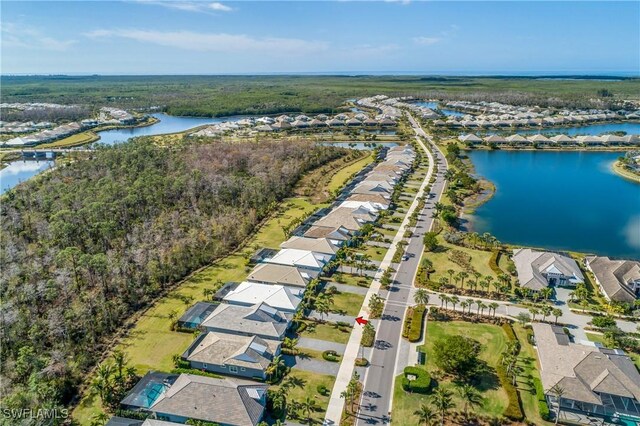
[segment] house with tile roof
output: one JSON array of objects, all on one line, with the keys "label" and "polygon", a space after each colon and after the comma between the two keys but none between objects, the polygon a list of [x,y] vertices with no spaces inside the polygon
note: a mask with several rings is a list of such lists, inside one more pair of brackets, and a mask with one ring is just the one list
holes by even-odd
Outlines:
[{"label": "house with tile roof", "polygon": [[531,290],[538,291],[549,286],[573,286],[584,282],[584,277],[578,265],[574,260],[567,256],[562,254],[551,252],[542,252],[524,248],[514,250],[512,258],[516,268],[519,283],[522,288],[527,288]]},{"label": "house with tile roof", "polygon": [[304,288],[300,287],[278,285],[276,284],[264,284],[246,281],[239,283],[229,283],[222,287],[216,294],[216,298],[230,304],[245,306],[253,306],[257,304],[264,303],[285,313],[295,313],[302,300],[304,292]]},{"label": "house with tile roof", "polygon": [[594,274],[597,283],[605,297],[609,300],[623,302],[633,302],[640,297],[640,262],[629,260],[612,260],[608,257],[595,256],[585,258],[586,267]]},{"label": "house with tile roof", "polygon": [[253,306],[244,306],[228,304],[220,304],[216,308],[202,323],[201,328],[208,331],[241,335],[248,336],[257,336],[264,339],[277,340],[282,340],[291,322],[292,315],[285,313],[274,308],[265,303],[261,303]]}]

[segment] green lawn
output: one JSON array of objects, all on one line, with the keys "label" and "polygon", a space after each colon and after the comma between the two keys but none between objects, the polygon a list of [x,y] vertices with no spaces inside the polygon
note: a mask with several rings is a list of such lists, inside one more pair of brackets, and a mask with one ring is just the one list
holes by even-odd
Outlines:
[{"label": "green lawn", "polygon": [[[365,287],[369,287],[372,280],[372,278],[365,276],[359,276],[354,274],[346,273],[340,273],[338,272],[333,274],[329,280],[342,284],[357,286]],[[347,268],[347,272],[351,269]],[[355,267],[354,272],[355,274]]]},{"label": "green lawn", "polygon": [[[453,245],[448,243],[440,236],[438,236],[438,242],[439,246],[435,252],[425,252],[424,257],[432,261],[435,272],[431,274],[431,280],[435,282],[439,281],[440,277],[450,278],[447,270],[452,269],[456,274],[464,269],[449,259],[450,250],[459,250],[472,257],[470,263],[474,270],[482,274],[482,276],[491,276],[494,278],[493,283],[498,282],[497,276],[489,266],[489,261],[491,257],[491,252]],[[465,287],[470,279],[469,278],[465,279]],[[491,291],[494,291],[494,287],[491,285]]]},{"label": "green lawn", "polygon": [[352,164],[342,169],[335,174],[331,182],[328,186],[328,191],[334,191],[340,188],[348,181],[352,174],[357,172],[372,162],[373,162],[374,158],[372,155],[367,155],[367,156]]},{"label": "green lawn", "polygon": [[321,323],[310,321],[306,321],[309,325],[306,330],[301,333],[299,337],[305,337],[345,344],[348,342],[350,335],[351,327],[348,332],[345,332],[338,330],[337,325],[330,322]]},{"label": "green lawn", "polygon": [[371,260],[378,261],[382,261],[387,252],[387,248],[367,245],[366,244],[357,249],[357,253],[369,255],[371,258]]},{"label": "green lawn", "polygon": [[523,369],[517,380],[517,388],[520,395],[526,419],[537,425],[550,425],[551,423],[544,421],[540,416],[538,405],[538,400],[534,384],[534,380],[540,382],[540,377],[536,351],[528,341],[527,336],[527,332],[520,324],[514,324],[513,327],[517,337],[521,345],[521,350],[519,356],[521,360],[519,366]]},{"label": "green lawn", "polygon": [[77,133],[62,139],[52,142],[44,144],[39,145],[38,148],[68,148],[82,145],[97,141],[99,138],[94,132],[90,131],[85,132]]},{"label": "green lawn", "polygon": [[345,315],[356,316],[359,312],[364,299],[363,295],[345,292],[342,292],[338,294],[334,294],[333,298],[333,302],[332,311]]},{"label": "green lawn", "polygon": [[[287,375],[296,377],[304,382],[304,386],[292,388],[287,397],[288,401],[294,401],[303,402],[308,397],[314,398],[320,410],[312,414],[313,419],[321,422],[324,417],[329,399],[329,395],[333,387],[335,377],[328,375],[323,375],[316,373],[294,369]],[[328,396],[318,394],[317,387],[322,384],[328,389]]]},{"label": "green lawn", "polygon": [[[480,358],[487,363],[489,369],[493,369],[500,361],[500,356],[506,344],[506,336],[501,327],[489,324],[476,324],[459,321],[444,322],[430,321],[427,324],[426,343],[420,347],[421,352],[426,352],[427,364],[423,367],[432,374],[438,370],[435,364],[431,361],[434,342],[441,338],[454,335],[463,335],[474,339],[481,343],[482,347]],[[482,405],[474,410],[479,414],[490,416],[500,416],[508,404],[508,397],[506,393],[500,386],[497,376],[491,373],[480,376],[477,386],[484,400]],[[394,419],[411,419],[413,411],[419,408],[417,404],[423,396],[409,395],[396,387],[394,394],[393,415]],[[455,391],[456,385],[449,379],[444,379],[437,385],[451,389],[454,393],[454,401],[457,410],[462,411],[463,403]]]}]

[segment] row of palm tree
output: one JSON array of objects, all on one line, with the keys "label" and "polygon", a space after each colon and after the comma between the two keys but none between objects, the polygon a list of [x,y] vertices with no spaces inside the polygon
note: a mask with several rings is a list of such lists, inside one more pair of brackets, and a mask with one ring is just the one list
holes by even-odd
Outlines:
[{"label": "row of palm tree", "polygon": [[358,373],[354,372],[351,379],[348,384],[345,390],[341,392],[340,397],[345,399],[349,404],[349,413],[355,413],[355,409],[354,405],[355,399],[357,395],[359,383],[359,379],[360,377]]},{"label": "row of palm tree", "polygon": [[[420,408],[413,413],[418,417],[418,425],[432,426],[439,418],[440,425],[443,426],[447,416],[451,410],[456,406],[453,400],[454,393],[449,389],[438,387],[430,397],[428,403],[421,404]],[[465,419],[469,421],[469,409],[475,407],[481,406],[484,400],[478,390],[467,382],[457,388],[458,395],[464,404],[463,411]]]},{"label": "row of palm tree", "polygon": [[441,306],[448,310],[448,304],[451,303],[454,311],[458,304],[462,307],[462,314],[467,313],[471,314],[471,310],[475,304],[476,306],[476,315],[484,315],[484,311],[488,308],[489,315],[496,316],[496,309],[501,305],[496,302],[486,303],[482,300],[462,299],[455,295],[451,296],[446,294],[439,294],[438,297],[441,302]]},{"label": "row of palm tree", "polygon": [[97,367],[95,377],[91,384],[92,389],[101,399],[103,406],[115,408],[126,392],[138,379],[135,368],[127,365],[128,360],[123,352],[119,350],[115,350],[111,357],[111,362],[104,362]]},{"label": "row of palm tree", "polygon": [[554,308],[549,305],[542,305],[540,306],[533,306],[528,309],[532,317],[532,321],[536,321],[536,315],[542,315],[542,322],[546,321],[546,318],[552,314],[555,318],[555,322],[557,325],[558,318],[563,315],[563,311],[558,308]]}]

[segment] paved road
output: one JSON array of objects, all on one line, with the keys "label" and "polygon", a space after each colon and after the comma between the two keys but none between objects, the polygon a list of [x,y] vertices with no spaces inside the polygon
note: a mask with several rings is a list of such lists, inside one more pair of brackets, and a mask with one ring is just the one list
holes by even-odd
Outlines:
[{"label": "paved road", "polygon": [[[387,424],[391,422],[390,415],[396,366],[398,359],[403,319],[406,311],[407,304],[413,304],[411,298],[411,290],[416,272],[418,268],[423,247],[423,236],[431,228],[434,203],[438,200],[444,189],[444,168],[445,160],[442,154],[436,149],[429,147],[435,153],[434,157],[439,159],[440,169],[436,175],[436,180],[431,189],[431,195],[420,215],[414,233],[407,246],[408,260],[401,262],[395,275],[393,288],[386,294],[387,300],[382,318],[377,328],[376,342],[370,360],[371,364],[364,379],[364,388],[359,419],[356,425]],[[427,136],[409,114],[410,121],[417,135],[427,138]]]}]

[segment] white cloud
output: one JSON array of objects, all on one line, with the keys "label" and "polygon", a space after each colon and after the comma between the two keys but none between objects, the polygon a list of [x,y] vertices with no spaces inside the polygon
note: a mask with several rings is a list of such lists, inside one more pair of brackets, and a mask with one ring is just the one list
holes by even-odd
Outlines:
[{"label": "white cloud", "polygon": [[413,38],[414,43],[422,45],[432,45],[437,43],[441,41],[441,37],[427,37],[421,36],[423,37],[417,37]]},{"label": "white cloud", "polygon": [[184,11],[201,13],[220,12],[229,12],[233,11],[233,8],[220,2],[192,1],[174,1],[152,0],[132,0],[136,3],[159,6],[171,9]]},{"label": "white cloud", "polygon": [[328,43],[320,41],[310,41],[301,39],[289,38],[267,37],[259,38],[241,34],[213,33],[201,33],[190,31],[164,31],[133,29],[100,29],[84,34],[93,39],[112,38],[123,38],[145,43],[149,43],[186,50],[203,51],[228,52],[249,51],[264,52],[305,53],[323,51],[328,48]]},{"label": "white cloud", "polygon": [[1,41],[3,47],[18,47],[26,49],[34,49],[54,51],[64,51],[76,43],[76,40],[60,40],[46,35],[36,28],[20,24],[6,22],[2,24],[2,32]]},{"label": "white cloud", "polygon": [[403,5],[407,5],[411,3],[411,0],[384,0],[385,2],[390,3],[399,3]]}]

